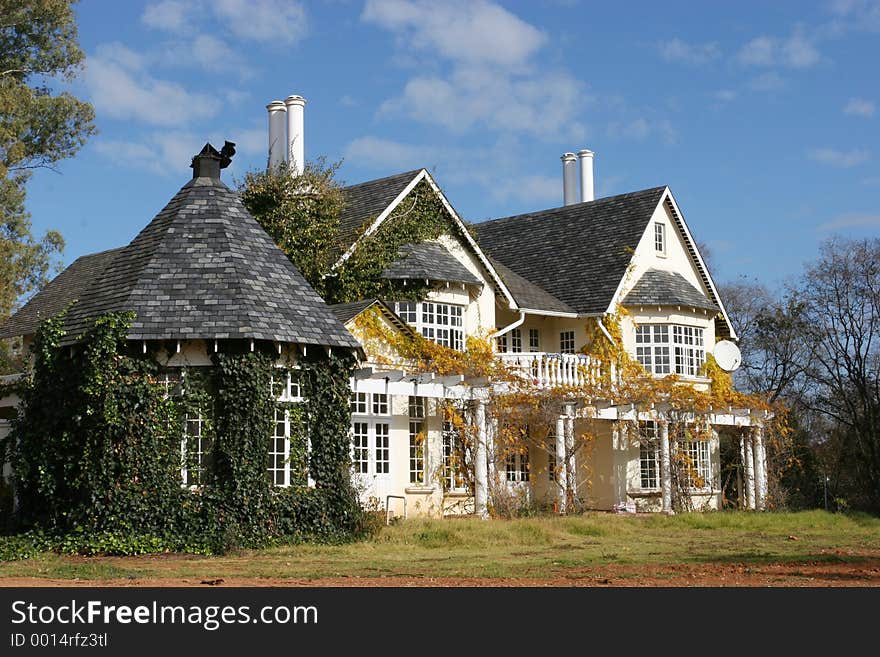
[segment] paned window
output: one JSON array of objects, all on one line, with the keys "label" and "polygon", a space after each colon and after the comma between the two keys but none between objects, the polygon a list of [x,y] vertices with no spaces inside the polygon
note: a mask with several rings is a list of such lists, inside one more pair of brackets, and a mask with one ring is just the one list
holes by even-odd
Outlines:
[{"label": "paned window", "polygon": [[206,431],[206,423],[200,412],[186,415],[185,421],[184,435],[181,440],[181,478],[184,486],[199,486],[206,483],[206,474],[211,455],[212,442]]},{"label": "paned window", "polygon": [[655,247],[655,251],[659,254],[665,255],[666,251],[665,226],[664,224],[659,222],[654,224],[655,231],[654,235]]},{"label": "paned window", "polygon": [[443,425],[442,444],[443,450],[442,477],[445,491],[466,489],[464,454],[464,446],[461,438],[451,422],[446,421]]},{"label": "paned window", "polygon": [[636,358],[650,373],[663,375],[671,372],[685,376],[697,376],[705,361],[704,328],[688,326],[657,324],[643,324],[636,327],[635,341],[636,345]]},{"label": "paned window", "polygon": [[394,309],[400,317],[427,338],[436,343],[463,352],[465,344],[463,324],[464,306],[432,302],[397,302]]},{"label": "paned window", "polygon": [[575,335],[574,331],[564,331],[560,333],[560,353],[575,353]]},{"label": "paned window", "polygon": [[516,482],[524,482],[529,481],[529,461],[527,452],[513,451],[506,454],[506,477],[507,481]]},{"label": "paned window", "polygon": [[426,438],[425,415],[425,397],[409,396],[409,481],[413,484],[425,484],[425,442]]},{"label": "paned window", "polygon": [[533,329],[529,329],[529,348],[530,352],[540,352],[540,333],[539,329],[531,328]]},{"label": "paned window", "polygon": [[659,449],[656,423],[652,421],[639,422],[640,456],[640,487],[644,490],[655,490],[660,488],[659,471]]}]

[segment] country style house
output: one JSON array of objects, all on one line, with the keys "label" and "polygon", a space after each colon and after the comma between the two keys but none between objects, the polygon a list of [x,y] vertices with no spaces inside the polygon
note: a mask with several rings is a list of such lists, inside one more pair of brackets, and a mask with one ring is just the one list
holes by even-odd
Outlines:
[{"label": "country style house", "polygon": [[[594,200],[591,151],[563,155],[563,207],[466,225],[426,168],[345,187],[339,258],[325,276],[333,277],[351,257],[369,257],[370,237],[407,210],[418,194],[431,196],[445,226],[435,237],[402,245],[381,277],[422,290],[418,298],[357,299],[327,306],[220,180],[220,154],[208,146],[193,161],[194,177],[129,246],[79,258],[0,327],[0,337],[33,336],[39,321],[70,305],[66,327],[75,336],[89,318],[108,310],[127,309],[138,313],[128,339],[159,344],[167,368],[204,366],[225,340],[272,342],[285,363],[271,392],[281,403],[301,400],[296,378],[297,358],[307,349],[353,351],[360,363],[351,380],[351,472],[362,498],[398,514],[487,514],[506,505],[534,505],[568,513],[576,510],[661,511],[722,508],[721,441],[734,443],[739,455],[737,493],[741,507],[763,509],[766,503],[765,411],[723,403],[712,396],[714,357],[737,339],[721,298],[671,190],[664,186]],[[295,172],[303,169],[303,98],[269,104],[270,167],[286,161]],[[399,346],[417,336],[455,352],[478,353],[477,345],[490,345],[493,374],[459,372],[415,362]],[[291,471],[289,418],[279,409],[273,436],[267,436],[267,475],[276,486],[296,485]],[[206,450],[209,442],[200,440],[201,418],[193,417],[180,450]],[[0,402],[0,436],[6,431],[17,400],[11,395]],[[681,403],[681,389],[705,394],[700,404]],[[181,484],[198,485],[198,473],[181,468]]]}]

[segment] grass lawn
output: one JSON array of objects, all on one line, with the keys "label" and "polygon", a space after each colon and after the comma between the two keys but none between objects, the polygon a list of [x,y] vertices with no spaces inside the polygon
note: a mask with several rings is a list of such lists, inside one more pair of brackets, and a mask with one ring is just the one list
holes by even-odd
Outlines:
[{"label": "grass lawn", "polygon": [[668,516],[656,515],[632,516],[592,513],[580,516],[481,521],[476,519],[410,520],[385,528],[369,540],[343,545],[295,545],[214,557],[179,555],[151,555],[140,557],[74,557],[49,553],[21,561],[0,563],[0,579],[27,577],[82,580],[137,579],[140,585],[149,585],[151,579],[170,578],[201,580],[222,578],[230,584],[237,579],[296,579],[413,577],[418,578],[515,578],[519,580],[576,577],[615,566],[623,574],[630,565],[643,575],[671,565],[696,566],[783,564],[796,568],[804,564],[828,563],[877,564],[880,559],[880,518],[857,514],[843,515],[816,511],[797,513],[754,513],[732,512]]}]

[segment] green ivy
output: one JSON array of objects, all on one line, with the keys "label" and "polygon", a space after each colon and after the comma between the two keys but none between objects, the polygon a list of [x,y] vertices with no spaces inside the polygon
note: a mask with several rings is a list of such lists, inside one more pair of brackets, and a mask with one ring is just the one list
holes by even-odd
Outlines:
[{"label": "green ivy", "polygon": [[[27,532],[0,545],[0,558],[18,558],[47,547],[63,552],[129,554],[163,551],[214,553],[300,540],[340,541],[355,538],[365,532],[365,518],[349,480],[349,377],[354,366],[353,356],[334,353],[328,357],[314,349],[301,363],[301,385],[307,401],[285,404],[292,425],[291,454],[298,477],[291,488],[274,488],[267,472],[267,457],[276,406],[270,383],[276,365],[274,352],[228,343],[225,351],[212,355],[213,367],[187,368],[170,394],[153,355],[130,351],[126,338],[132,314],[112,313],[100,318],[71,346],[61,346],[63,315],[42,323],[33,345],[34,365],[29,379],[21,386],[22,403],[4,448],[10,452],[19,500],[16,530]],[[181,487],[180,443],[188,417],[202,416],[203,435],[210,446],[203,487]],[[316,481],[315,489],[306,486],[307,471]]]}]

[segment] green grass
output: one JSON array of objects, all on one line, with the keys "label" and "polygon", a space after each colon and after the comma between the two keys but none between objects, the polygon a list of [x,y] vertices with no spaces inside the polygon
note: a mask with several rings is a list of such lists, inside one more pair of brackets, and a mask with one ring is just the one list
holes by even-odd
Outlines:
[{"label": "green grass", "polygon": [[384,528],[370,540],[344,545],[298,545],[217,557],[177,555],[85,558],[43,554],[24,560],[0,563],[0,577],[23,576],[90,579],[170,577],[200,579],[247,577],[377,577],[397,575],[424,577],[562,577],[606,564],[747,563],[781,562],[795,564],[812,561],[880,559],[880,519],[860,514],[842,515],[815,511],[799,513],[743,513],[733,512],[663,516],[623,516],[595,513],[574,517],[541,517],[506,521],[498,520],[456,519],[438,520],[414,519]]}]

